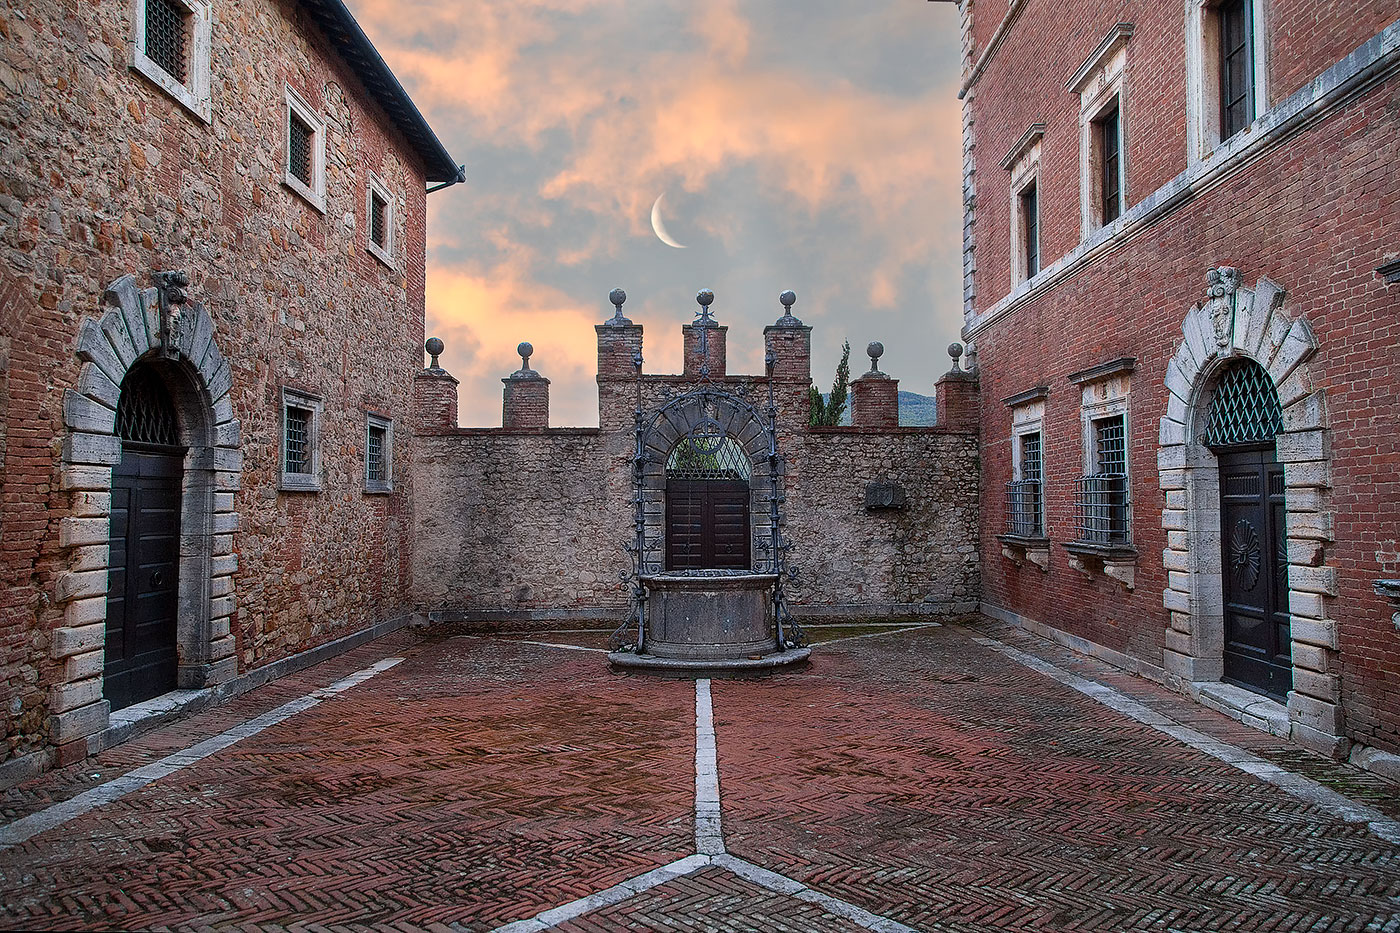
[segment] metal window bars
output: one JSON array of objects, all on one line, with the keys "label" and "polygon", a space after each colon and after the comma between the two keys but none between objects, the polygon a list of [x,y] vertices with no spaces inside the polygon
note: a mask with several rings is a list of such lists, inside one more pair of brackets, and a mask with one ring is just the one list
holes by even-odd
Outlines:
[{"label": "metal window bars", "polygon": [[1006,506],[1007,522],[1006,529],[1008,534],[1028,538],[1039,538],[1044,536],[1042,516],[1042,486],[1039,480],[1027,480],[1010,481],[1006,485]]},{"label": "metal window bars", "polygon": [[378,247],[382,249],[387,248],[387,230],[386,226],[387,204],[384,198],[376,192],[371,192],[370,205],[370,233],[371,241]]},{"label": "metal window bars", "polygon": [[1214,390],[1202,439],[1205,445],[1212,447],[1270,442],[1282,431],[1281,412],[1277,391],[1267,371],[1254,360],[1242,360],[1228,368]]},{"label": "metal window bars", "polygon": [[148,364],[134,366],[122,383],[116,415],[117,434],[125,441],[167,446],[178,446],[180,442],[175,407],[169,393]]},{"label": "metal window bars", "polygon": [[284,472],[294,474],[307,474],[312,472],[311,463],[310,428],[312,413],[309,409],[288,405],[285,411],[285,441]]},{"label": "metal window bars", "polygon": [[1129,518],[1128,478],[1125,473],[1100,473],[1079,477],[1075,485],[1076,522],[1079,542],[1105,546],[1126,546],[1130,544]]},{"label": "metal window bars", "polygon": [[384,453],[386,434],[385,428],[370,426],[367,433],[366,468],[366,479],[368,484],[372,486],[383,486],[386,482],[386,465]]},{"label": "metal window bars", "polygon": [[178,82],[184,84],[187,78],[187,50],[189,13],[176,0],[147,0],[145,10],[145,55]]},{"label": "metal window bars", "polygon": [[314,130],[293,111],[289,116],[289,137],[288,168],[292,175],[308,188],[312,187],[313,177],[313,168],[312,147]]}]

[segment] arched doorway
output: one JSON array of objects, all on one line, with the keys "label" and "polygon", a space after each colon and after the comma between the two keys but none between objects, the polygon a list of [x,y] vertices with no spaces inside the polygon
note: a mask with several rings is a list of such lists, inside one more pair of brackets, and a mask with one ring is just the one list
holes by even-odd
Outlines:
[{"label": "arched doorway", "polygon": [[1288,588],[1284,467],[1277,459],[1275,439],[1282,429],[1278,394],[1269,375],[1257,362],[1246,358],[1229,363],[1213,390],[1202,442],[1217,456],[1219,469],[1221,550],[1224,639],[1223,680],[1283,701],[1293,685]]},{"label": "arched doorway", "polygon": [[121,383],[116,418],[122,453],[112,475],[104,681],[104,695],[114,711],[170,691],[177,687],[180,538],[185,455],[175,403],[154,362],[139,362],[130,369]]},{"label": "arched doorway", "polygon": [[666,570],[717,569],[747,570],[751,568],[750,495],[751,464],[748,457],[732,437],[692,432],[677,443],[667,458],[665,476],[666,533],[665,566]]}]

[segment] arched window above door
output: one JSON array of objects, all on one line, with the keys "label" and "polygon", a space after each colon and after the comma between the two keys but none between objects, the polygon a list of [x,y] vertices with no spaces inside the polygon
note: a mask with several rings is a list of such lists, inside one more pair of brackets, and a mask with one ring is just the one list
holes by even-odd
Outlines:
[{"label": "arched window above door", "polygon": [[750,481],[752,467],[747,455],[734,439],[723,435],[691,434],[681,439],[671,451],[666,464],[667,479]]},{"label": "arched window above door", "polygon": [[149,363],[138,363],[128,373],[122,382],[116,417],[117,432],[121,440],[176,447],[180,444],[175,406],[169,392]]},{"label": "arched window above door", "polygon": [[1220,379],[1212,396],[1202,442],[1209,447],[1217,447],[1270,442],[1282,431],[1281,411],[1277,391],[1267,371],[1254,360],[1242,359],[1230,364]]}]

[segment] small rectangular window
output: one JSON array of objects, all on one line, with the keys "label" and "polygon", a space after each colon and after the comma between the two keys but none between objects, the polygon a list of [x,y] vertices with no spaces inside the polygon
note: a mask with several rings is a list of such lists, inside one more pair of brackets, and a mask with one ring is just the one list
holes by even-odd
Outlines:
[{"label": "small rectangular window", "polygon": [[371,242],[382,249],[387,246],[387,230],[386,225],[387,201],[375,191],[371,191],[370,200],[370,232]]},{"label": "small rectangular window", "polygon": [[1024,538],[1039,538],[1044,536],[1041,435],[1039,431],[1020,434],[1018,441],[1020,446],[1019,475],[1008,486],[1008,524],[1007,533]]},{"label": "small rectangular window", "polygon": [[1040,270],[1039,227],[1037,185],[1032,182],[1021,191],[1019,196],[1023,226],[1023,244],[1025,277],[1030,278],[1036,275]]},{"label": "small rectangular window", "polygon": [[392,421],[379,415],[367,414],[366,419],[365,474],[365,492],[392,492],[392,458],[393,440]]},{"label": "small rectangular window", "polygon": [[1121,215],[1121,124],[1119,108],[1115,105],[1095,122],[1100,160],[1101,215],[1103,224],[1111,223]]},{"label": "small rectangular window", "polygon": [[1126,474],[1126,457],[1124,419],[1120,414],[1111,417],[1095,420],[1093,424],[1096,443],[1096,458],[1097,472],[1101,474]]},{"label": "small rectangular window", "polygon": [[314,177],[313,145],[315,133],[313,129],[295,113],[290,113],[289,118],[289,143],[288,168],[292,175],[308,188],[312,188]]},{"label": "small rectangular window", "polygon": [[1253,41],[1252,0],[1228,0],[1217,9],[1220,42],[1221,120],[1221,140],[1229,139],[1252,122],[1254,108],[1253,65]]},{"label": "small rectangular window", "polygon": [[310,436],[312,416],[311,410],[290,404],[286,409],[285,428],[285,457],[284,472],[295,474],[311,474],[311,451]]},{"label": "small rectangular window", "polygon": [[187,81],[191,14],[174,0],[147,0],[145,14],[145,54],[161,68],[182,85]]},{"label": "small rectangular window", "polygon": [[282,389],[282,423],[281,478],[280,489],[292,491],[316,491],[320,489],[320,467],[319,434],[323,401],[316,397],[293,389]]}]

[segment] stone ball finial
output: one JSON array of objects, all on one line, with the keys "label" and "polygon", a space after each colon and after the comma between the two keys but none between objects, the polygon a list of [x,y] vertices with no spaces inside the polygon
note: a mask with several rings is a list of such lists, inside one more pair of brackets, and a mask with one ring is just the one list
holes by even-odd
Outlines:
[{"label": "stone ball finial", "polygon": [[963,354],[964,348],[962,344],[958,342],[954,342],[949,344],[947,351],[952,360],[954,370],[959,369],[959,361]]},{"label": "stone ball finial", "polygon": [[700,290],[697,294],[696,299],[697,303],[703,307],[707,308],[714,302],[714,292],[710,289],[706,288]]},{"label": "stone ball finial", "polygon": [[884,347],[882,343],[878,341],[871,341],[867,347],[867,353],[871,360],[871,372],[879,372],[879,360],[884,351]]},{"label": "stone ball finial", "polygon": [[627,295],[624,289],[617,287],[611,290],[609,294],[609,299],[610,303],[617,307],[619,314],[621,310],[621,307],[627,299]]},{"label": "stone ball finial", "polygon": [[779,297],[780,302],[785,308],[787,313],[791,313],[791,308],[795,302],[797,297],[794,291],[790,290],[784,290]]},{"label": "stone ball finial", "polygon": [[533,352],[533,346],[528,341],[519,343],[517,347],[517,353],[522,357],[522,369],[529,370],[529,359]]},{"label": "stone ball finial", "polygon": [[445,347],[443,342],[440,338],[434,337],[426,339],[425,346],[425,350],[431,357],[430,369],[440,369],[438,358],[444,351]]}]

